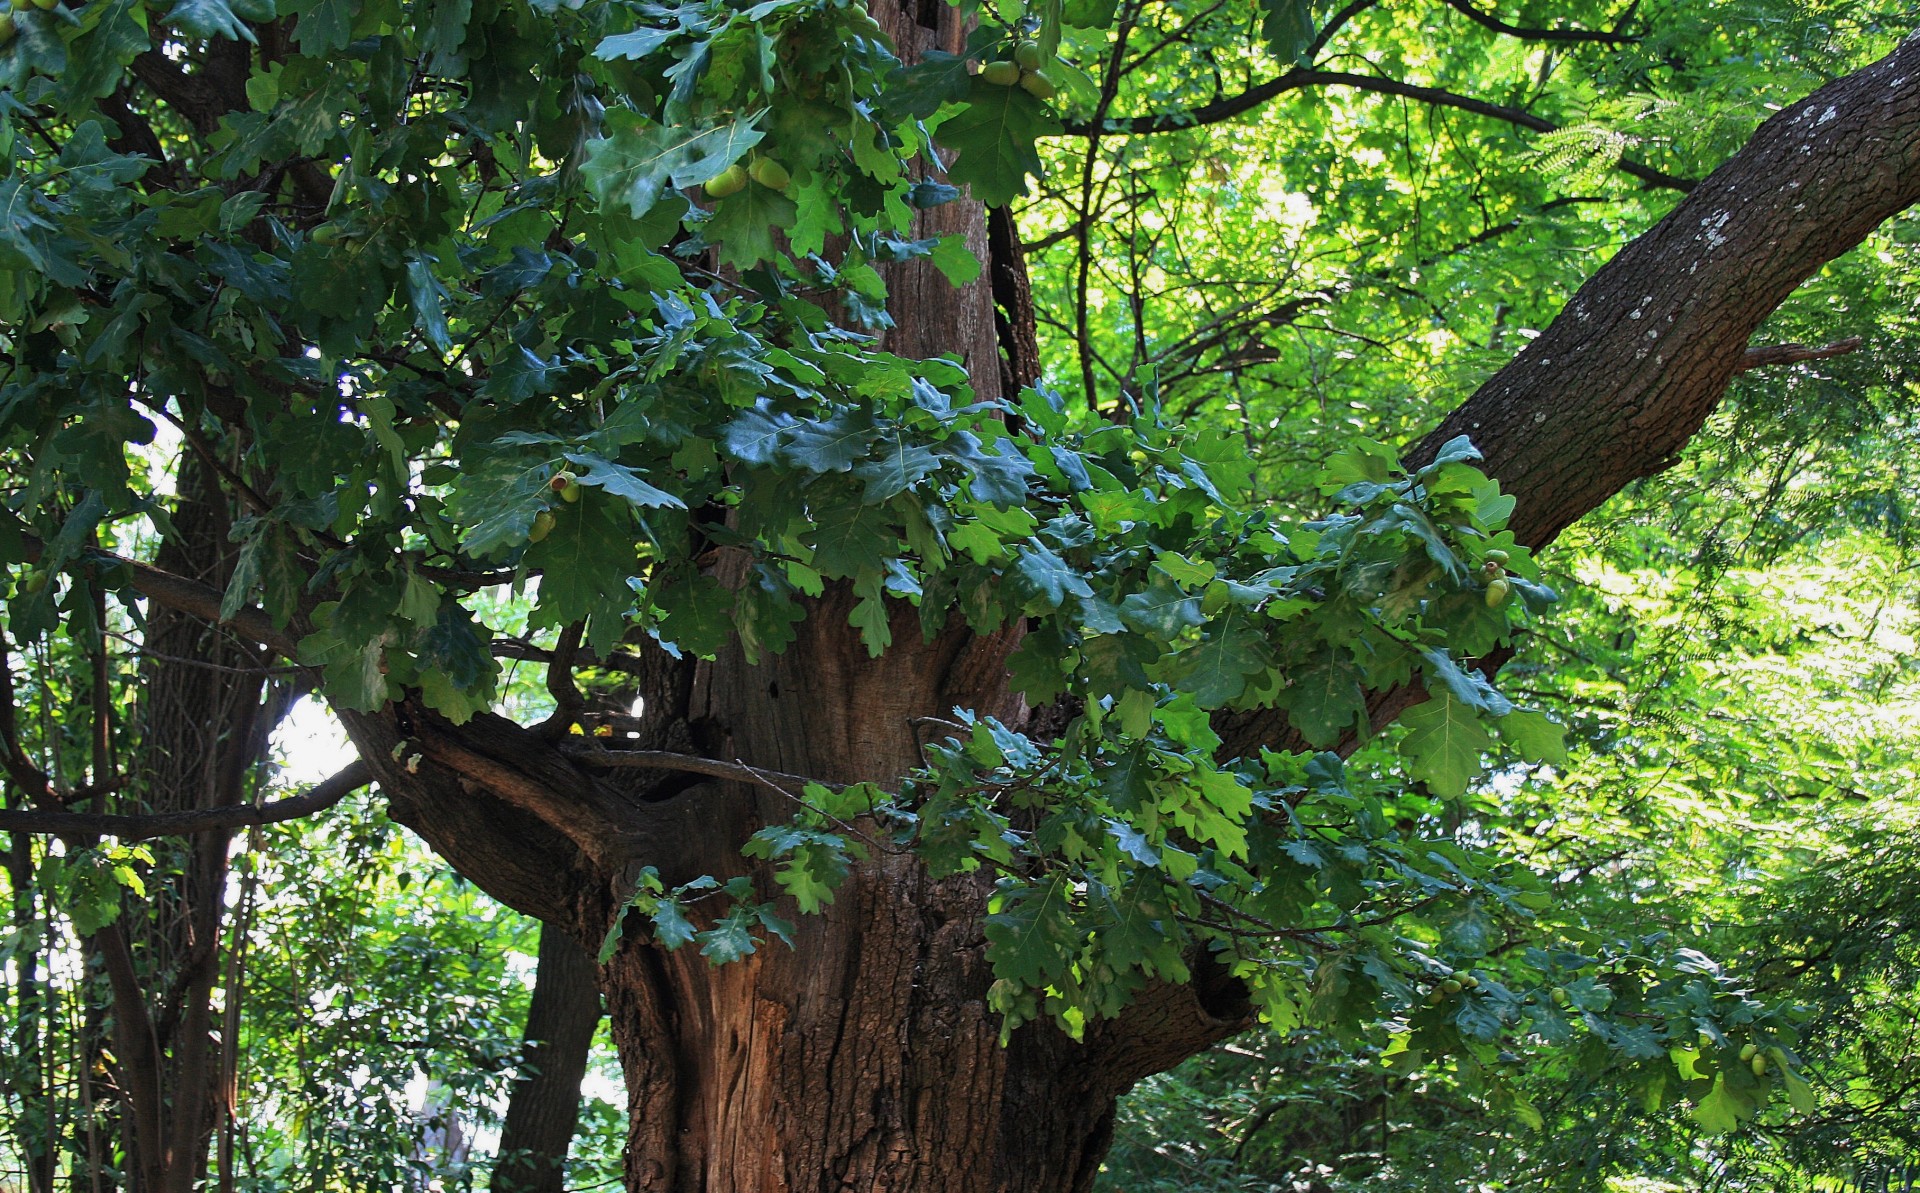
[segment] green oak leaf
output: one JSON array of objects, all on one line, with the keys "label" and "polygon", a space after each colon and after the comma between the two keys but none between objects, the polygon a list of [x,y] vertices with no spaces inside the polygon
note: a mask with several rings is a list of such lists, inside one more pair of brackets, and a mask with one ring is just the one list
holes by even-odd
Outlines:
[{"label": "green oak leaf", "polygon": [[683,500],[642,480],[636,471],[592,453],[568,451],[563,456],[578,469],[577,481],[580,485],[602,488],[605,492],[621,498],[638,507],[682,509],[687,508]]},{"label": "green oak leaf", "polygon": [[1028,612],[1043,612],[1061,607],[1070,595],[1088,597],[1093,595],[1093,590],[1083,577],[1057,554],[1040,543],[1038,539],[1030,538],[1016,555],[1009,577],[1020,591],[1026,595]]},{"label": "green oak leaf", "polygon": [[1479,772],[1482,754],[1491,746],[1491,737],[1475,712],[1444,686],[1437,691],[1430,688],[1428,700],[1401,713],[1399,720],[1409,729],[1401,743],[1401,752],[1409,760],[1411,776],[1428,784],[1435,793],[1450,799],[1465,795],[1470,780]]},{"label": "green oak leaf", "polygon": [[695,939],[701,943],[700,954],[708,959],[711,964],[720,965],[743,959],[757,950],[751,932],[751,924],[756,918],[750,909],[736,906],[715,927],[696,933]]},{"label": "green oak leaf", "polygon": [[1262,11],[1262,34],[1275,58],[1284,63],[1297,61],[1312,43],[1317,33],[1312,11],[1312,0],[1259,0]]},{"label": "green oak leaf", "polygon": [[1035,145],[1040,138],[1061,135],[1061,125],[1048,111],[1044,103],[1019,87],[996,86],[977,76],[969,80],[964,107],[941,122],[935,132],[936,141],[959,154],[948,173],[954,184],[969,186],[975,198],[990,205],[1004,205],[1018,195],[1028,194],[1027,177],[1044,173]]},{"label": "green oak leaf", "polygon": [[874,445],[875,455],[854,468],[854,476],[867,482],[862,501],[868,504],[878,504],[910,488],[938,467],[941,461],[929,446],[909,441],[906,426],[895,424],[884,429]]},{"label": "green oak leaf", "polygon": [[1288,711],[1291,723],[1311,745],[1318,747],[1332,746],[1357,725],[1366,705],[1360,671],[1328,646],[1321,655],[1286,672],[1286,683],[1273,695],[1274,704]]},{"label": "green oak leaf", "polygon": [[526,564],[541,570],[539,599],[530,623],[542,626],[562,626],[591,616],[618,617],[631,605],[631,593],[625,581],[635,568],[635,535],[626,504],[588,493],[578,502],[560,504],[553,509],[556,522],[546,538],[527,547]]},{"label": "green oak leaf", "polygon": [[717,246],[722,264],[744,270],[776,257],[774,232],[794,226],[799,209],[787,195],[752,182],[742,191],[719,203],[713,217],[703,228],[704,235]]},{"label": "green oak leaf", "polygon": [[1565,741],[1566,727],[1551,720],[1543,713],[1530,710],[1516,710],[1500,718],[1495,724],[1499,733],[1525,760],[1563,767],[1567,761]]},{"label": "green oak leaf", "polygon": [[1223,707],[1243,694],[1251,677],[1268,669],[1273,662],[1263,635],[1254,626],[1252,613],[1237,606],[1230,606],[1208,625],[1205,638],[1198,644],[1180,653],[1174,663],[1177,689],[1192,693],[1196,701],[1204,708]]},{"label": "green oak leaf", "polygon": [[762,139],[763,133],[756,127],[765,109],[740,116],[727,124],[697,129],[657,123],[627,109],[616,109],[607,114],[607,135],[587,141],[580,170],[582,178],[601,206],[625,203],[632,218],[639,219],[660,199],[664,186],[688,187],[704,183],[741,158]]}]

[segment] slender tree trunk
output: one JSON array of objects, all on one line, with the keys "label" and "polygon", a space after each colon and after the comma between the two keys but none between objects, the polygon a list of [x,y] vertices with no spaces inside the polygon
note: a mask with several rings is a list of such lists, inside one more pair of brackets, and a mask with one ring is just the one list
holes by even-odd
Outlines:
[{"label": "slender tree trunk", "polygon": [[52,1193],[54,1165],[57,1158],[54,1111],[45,1079],[46,1057],[43,1042],[48,1021],[47,989],[37,976],[42,953],[36,941],[40,927],[33,885],[32,838],[26,833],[12,834],[5,858],[12,905],[9,918],[16,939],[22,943],[14,954],[13,1013],[8,1029],[9,1053],[0,1072],[9,1099],[22,1111],[12,1130],[24,1164],[28,1193]]},{"label": "slender tree trunk", "polygon": [[581,1085],[587,1066],[592,1040],[602,1015],[595,966],[576,941],[559,930],[541,928],[537,974],[525,1028],[525,1063],[529,1071],[512,1087],[491,1186],[494,1193],[562,1193],[565,1161],[577,1127]]},{"label": "slender tree trunk", "polygon": [[[89,940],[89,951],[99,956],[111,995],[116,1084],[124,1095],[129,1132],[126,1185],[135,1193],[190,1193],[206,1175],[228,1043],[217,1032],[212,1000],[219,978],[230,833],[206,832],[157,849],[149,900],[127,900],[122,916]],[[139,810],[164,812],[224,807],[241,802],[289,693],[267,691],[259,654],[227,630],[160,608],[149,619],[141,689],[135,707],[124,799]],[[234,556],[227,505],[211,469],[192,456],[183,464],[171,534],[156,556],[160,567],[224,589]]]}]

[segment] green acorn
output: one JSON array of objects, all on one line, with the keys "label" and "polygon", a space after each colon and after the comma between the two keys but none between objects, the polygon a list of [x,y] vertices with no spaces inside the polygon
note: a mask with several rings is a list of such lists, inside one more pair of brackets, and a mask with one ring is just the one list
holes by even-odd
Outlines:
[{"label": "green acorn", "polygon": [[1021,81],[1021,69],[1015,62],[1002,60],[987,63],[982,69],[981,76],[985,82],[998,86],[1012,86]]},{"label": "green acorn", "polygon": [[1019,85],[1030,94],[1041,100],[1050,100],[1057,95],[1057,87],[1040,72],[1024,73],[1019,80]]},{"label": "green acorn", "polygon": [[749,179],[748,170],[736,162],[708,181],[704,185],[704,190],[708,197],[718,200],[726,198],[744,189]]},{"label": "green acorn", "polygon": [[784,192],[790,184],[791,178],[787,169],[774,159],[763,157],[755,160],[749,170],[750,175],[754,181],[772,190]]}]

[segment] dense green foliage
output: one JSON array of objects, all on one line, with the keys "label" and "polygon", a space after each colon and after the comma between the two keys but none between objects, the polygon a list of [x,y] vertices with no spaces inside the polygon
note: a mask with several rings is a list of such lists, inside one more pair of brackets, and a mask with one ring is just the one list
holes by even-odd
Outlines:
[{"label": "dense green foliage", "polygon": [[[1409,476],[1398,451],[1517,346],[1609,249],[1665,209],[1660,182],[1703,175],[1774,106],[1888,48],[1908,14],[1808,4],[1753,11],[1751,41],[1721,6],[1572,4],[1518,22],[1624,32],[1567,43],[1491,32],[1456,10],[1338,9],[1133,3],[981,8],[967,57],[933,53],[909,69],[858,5],[205,0],[100,0],[15,13],[0,96],[0,440],[7,457],[8,808],[93,788],[122,812],[169,805],[115,760],[138,756],[148,602],[137,571],[174,532],[175,499],[218,489],[235,514],[222,617],[259,609],[305,670],[268,670],[281,692],[372,715],[410,692],[447,718],[544,716],[538,665],[510,674],[500,659],[574,643],[603,658],[647,641],[697,657],[778,653],[828,586],[850,590],[860,646],[881,656],[901,633],[1025,625],[1012,673],[1026,701],[1070,713],[1049,737],[964,710],[898,787],[795,785],[804,811],[747,843],[785,894],[646,871],[623,930],[729,962],[775,942],[878,851],[915,850],[935,871],[998,874],[987,934],[1005,1031],[1045,1018],[1076,1034],[1205,952],[1247,983],[1274,1038],[1145,1089],[1114,1159],[1119,1188],[1251,1188],[1304,1175],[1357,1185],[1710,1172],[1770,1188],[1914,1151],[1912,756],[1904,354],[1915,260],[1905,221],[1781,312],[1785,333],[1876,332],[1874,353],[1747,386],[1681,470],[1634,493],[1537,562],[1502,529],[1511,506],[1462,440]],[[356,805],[317,827],[265,829],[240,853],[223,1012],[240,1056],[239,1180],[260,1190],[400,1184],[416,1158],[421,1083],[484,1124],[512,1075],[528,931]],[[187,868],[184,851],[17,836],[7,880],[14,1067],[3,1075],[12,1149],[96,1158],[117,1111],[89,1103],[106,998],[90,941]],[[1049,369],[1040,387],[986,401],[958,362],[889,354],[888,276],[929,267],[964,285],[980,270],[961,235],[916,236],[920,214],[962,199],[1020,203]],[[1309,65],[1472,96],[1560,128],[1318,83],[1228,122],[1133,134],[1120,122],[1197,108]],[[1272,707],[1308,749],[1221,759],[1213,714]],[[1322,751],[1370,736],[1366,694],[1411,682],[1427,695],[1350,760]],[[243,103],[224,110],[198,94],[240,52]],[[1517,648],[1498,692],[1465,659]],[[579,1180],[606,1178],[606,1121]],[[1023,58],[1010,86],[968,66]]]},{"label": "dense green foliage", "polygon": [[[1577,1189],[1644,1173],[1658,1188],[1871,1188],[1914,1158],[1912,867],[1898,858],[1911,818],[1910,466],[1914,225],[1905,219],[1811,283],[1775,317],[1771,339],[1818,341],[1844,331],[1865,334],[1866,350],[1815,368],[1746,379],[1679,469],[1614,501],[1541,559],[1566,600],[1505,669],[1509,688],[1567,716],[1570,762],[1516,773],[1483,790],[1465,823],[1520,850],[1548,874],[1554,909],[1499,944],[1519,948],[1543,929],[1626,954],[1687,940],[1794,1015],[1815,1054],[1812,1115],[1774,1115],[1728,1144],[1701,1135],[1708,1120],[1649,1113],[1619,1072],[1582,1071],[1566,1054],[1527,1053],[1522,1086],[1548,1124],[1535,1132],[1444,1069],[1405,1073],[1379,1060],[1383,1039],[1356,1050],[1314,1030],[1192,1062],[1137,1092],[1110,1164],[1115,1187],[1267,1189],[1314,1177],[1336,1187],[1469,1188],[1480,1180]],[[1511,172],[1495,190],[1511,207],[1447,199],[1453,116],[1383,122],[1384,100],[1350,107],[1374,151],[1363,186],[1327,187],[1339,164],[1241,161],[1235,171],[1303,204],[1350,192],[1345,217],[1300,231],[1276,220],[1304,274],[1240,303],[1149,302],[1092,321],[1107,361],[1149,358],[1182,409],[1223,411],[1265,444],[1263,482],[1285,503],[1310,505],[1310,462],[1295,454],[1340,422],[1386,438],[1417,429],[1502,358],[1515,332],[1539,326],[1609,244],[1666,206],[1631,180],[1514,150],[1482,160]],[[1644,74],[1634,103],[1692,112],[1690,128],[1634,122],[1634,152],[1677,174],[1698,174],[1802,71],[1826,73],[1860,50],[1860,12],[1776,12],[1770,54],[1681,21],[1656,26],[1663,64],[1713,62],[1683,89]],[[1144,270],[1198,260],[1228,276],[1238,242],[1205,214],[1258,185],[1217,169],[1218,191],[1170,219],[1186,191],[1172,184],[1106,194],[1110,214],[1095,222],[1093,294],[1133,295]],[[1449,48],[1480,72],[1487,62],[1429,26],[1414,71],[1393,76],[1487,94],[1448,69]],[[1191,177],[1194,156],[1149,157],[1139,138],[1123,142],[1128,181]],[[1647,42],[1552,63],[1602,77],[1649,49]],[[1035,209],[1064,230],[1085,210],[1085,191]],[[1237,351],[1269,316],[1262,359],[1203,356]],[[1327,120],[1343,106],[1296,101],[1292,120]],[[1066,262],[1050,272],[1071,310],[1077,277]],[[1375,233],[1339,239],[1380,212]],[[1599,84],[1580,82],[1587,113]]]}]

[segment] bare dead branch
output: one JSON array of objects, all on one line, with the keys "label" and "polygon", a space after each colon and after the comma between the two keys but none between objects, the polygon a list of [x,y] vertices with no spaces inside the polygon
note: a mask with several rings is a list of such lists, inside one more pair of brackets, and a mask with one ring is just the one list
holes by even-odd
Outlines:
[{"label": "bare dead branch", "polygon": [[1864,343],[1862,337],[1852,336],[1816,348],[1797,343],[1747,347],[1736,369],[1737,373],[1764,367],[1810,360],[1825,359],[1849,354],[1859,349]]}]

